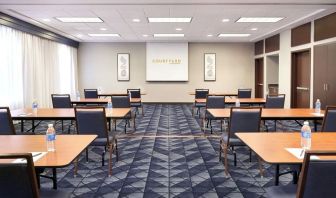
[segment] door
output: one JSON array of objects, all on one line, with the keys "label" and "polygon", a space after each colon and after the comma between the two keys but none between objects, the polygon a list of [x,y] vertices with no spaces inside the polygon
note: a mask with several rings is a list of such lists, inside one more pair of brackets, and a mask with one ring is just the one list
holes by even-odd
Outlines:
[{"label": "door", "polygon": [[292,89],[291,107],[294,108],[309,108],[310,106],[310,62],[311,58],[310,57],[310,50],[306,50],[308,51],[304,51],[292,53]]},{"label": "door", "polygon": [[329,45],[328,46],[328,58],[327,77],[328,81],[326,83],[327,100],[326,104],[329,105],[336,105],[336,44],[334,43]]},{"label": "door", "polygon": [[317,99],[320,99],[321,103],[321,108],[324,109],[326,105],[327,101],[326,87],[327,79],[328,56],[328,46],[326,45],[323,45],[319,46],[315,46],[314,49],[314,88],[313,93],[314,91],[313,105]]},{"label": "door", "polygon": [[264,73],[264,62],[263,58],[257,58],[259,59],[255,59],[255,97],[258,98],[263,98],[264,82],[264,77],[263,79]]}]

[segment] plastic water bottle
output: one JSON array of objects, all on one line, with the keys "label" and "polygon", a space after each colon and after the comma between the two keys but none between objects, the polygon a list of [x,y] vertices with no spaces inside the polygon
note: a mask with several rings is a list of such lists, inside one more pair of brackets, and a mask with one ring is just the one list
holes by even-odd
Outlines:
[{"label": "plastic water bottle", "polygon": [[129,94],[129,98],[131,102],[132,96],[131,92],[130,91]]},{"label": "plastic water bottle", "polygon": [[80,100],[80,92],[78,90],[76,93],[76,99],[79,100]]},{"label": "plastic water bottle", "polygon": [[107,106],[108,110],[111,110],[112,108],[112,102],[110,101],[108,101]]},{"label": "plastic water bottle", "polygon": [[32,109],[34,114],[38,113],[37,112],[38,106],[37,100],[34,100],[32,104]]},{"label": "plastic water bottle", "polygon": [[321,112],[321,103],[319,99],[317,99],[315,105],[315,113],[316,113],[320,114]]},{"label": "plastic water bottle", "polygon": [[53,124],[48,124],[48,128],[46,132],[46,137],[47,147],[47,151],[50,152],[54,152],[55,150],[55,146],[56,134],[55,130],[53,126]]},{"label": "plastic water bottle", "polygon": [[235,107],[240,107],[240,103],[239,99],[236,99],[235,103]]},{"label": "plastic water bottle", "polygon": [[311,148],[311,129],[309,125],[309,122],[307,121],[305,121],[304,124],[301,129],[301,146],[303,150],[307,150]]}]

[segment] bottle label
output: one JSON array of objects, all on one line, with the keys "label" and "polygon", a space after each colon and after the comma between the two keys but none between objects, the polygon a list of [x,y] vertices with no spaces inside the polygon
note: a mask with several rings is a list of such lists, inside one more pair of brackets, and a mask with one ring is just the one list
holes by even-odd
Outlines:
[{"label": "bottle label", "polygon": [[311,138],[311,133],[303,131],[301,133],[301,137],[306,138]]},{"label": "bottle label", "polygon": [[48,134],[47,137],[47,141],[54,141],[55,139],[55,134]]}]

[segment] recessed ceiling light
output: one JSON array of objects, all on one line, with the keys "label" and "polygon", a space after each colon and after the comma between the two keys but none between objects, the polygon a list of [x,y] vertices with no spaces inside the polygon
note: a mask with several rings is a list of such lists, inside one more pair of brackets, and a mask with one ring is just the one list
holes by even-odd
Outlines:
[{"label": "recessed ceiling light", "polygon": [[251,28],[252,31],[254,31],[258,30],[258,28]]},{"label": "recessed ceiling light", "polygon": [[213,35],[212,34],[208,34],[207,37],[213,37]]},{"label": "recessed ceiling light", "polygon": [[285,17],[242,17],[235,22],[262,22],[266,23],[269,22],[273,22],[271,23],[277,22],[283,19]]},{"label": "recessed ceiling light", "polygon": [[182,28],[177,28],[174,30],[178,31],[182,31]]},{"label": "recessed ceiling light", "polygon": [[45,22],[50,22],[51,20],[47,18],[41,19]]},{"label": "recessed ceiling light", "polygon": [[179,18],[153,18],[149,17],[148,20],[150,23],[159,22],[175,23],[190,23],[192,19],[191,17]]},{"label": "recessed ceiling light", "polygon": [[229,33],[231,34],[219,34],[218,37],[247,37],[251,35],[249,34],[235,34]]},{"label": "recessed ceiling light", "polygon": [[62,22],[67,23],[101,23],[104,21],[98,17],[57,17],[55,18]]},{"label": "recessed ceiling light", "polygon": [[105,31],[108,29],[106,28],[100,28],[100,30]]},{"label": "recessed ceiling light", "polygon": [[222,22],[229,22],[231,20],[229,19],[226,18],[222,19]]},{"label": "recessed ceiling light", "polygon": [[136,18],[131,21],[135,22],[140,22],[140,19]]},{"label": "recessed ceiling light", "polygon": [[154,34],[154,37],[184,37],[184,34]]},{"label": "recessed ceiling light", "polygon": [[118,34],[103,34],[96,33],[92,34],[88,34],[89,36],[94,37],[120,37],[120,35]]},{"label": "recessed ceiling light", "polygon": [[148,37],[150,35],[146,34],[141,35],[144,37]]}]

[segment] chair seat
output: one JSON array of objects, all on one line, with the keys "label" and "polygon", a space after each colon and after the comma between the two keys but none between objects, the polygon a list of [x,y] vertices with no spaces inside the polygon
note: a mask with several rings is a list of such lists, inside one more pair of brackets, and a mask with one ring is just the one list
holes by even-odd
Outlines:
[{"label": "chair seat", "polygon": [[205,107],[206,105],[206,103],[195,103],[195,107]]},{"label": "chair seat", "polygon": [[[228,143],[232,146],[245,146],[245,145],[240,139],[232,137],[230,137],[230,143]],[[228,134],[226,133],[221,135],[221,140],[225,143],[227,143],[228,139]]]},{"label": "chair seat", "polygon": [[130,106],[133,107],[141,107],[142,103],[141,105],[141,102],[135,102],[133,103],[134,102],[130,103]]},{"label": "chair seat", "polygon": [[43,198],[70,198],[71,196],[71,192],[67,192],[59,190],[49,189],[41,189],[40,192],[40,197]]},{"label": "chair seat", "polygon": [[[103,146],[107,145],[107,138],[96,138],[91,144],[91,145],[96,146]],[[115,137],[114,135],[111,137],[109,137],[109,140],[111,144],[114,144]]]},{"label": "chair seat", "polygon": [[268,197],[277,198],[277,197],[282,198],[295,198],[296,196],[297,185],[289,184],[290,185],[282,186],[275,186],[269,187],[265,189],[268,196]]}]

